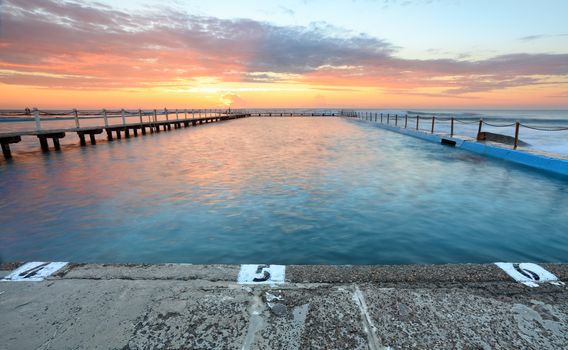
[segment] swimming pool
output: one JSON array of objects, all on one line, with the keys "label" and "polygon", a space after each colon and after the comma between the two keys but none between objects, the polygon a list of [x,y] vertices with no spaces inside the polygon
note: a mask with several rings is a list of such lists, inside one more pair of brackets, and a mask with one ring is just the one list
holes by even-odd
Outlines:
[{"label": "swimming pool", "polygon": [[448,263],[511,261],[565,262],[568,255],[568,180],[504,162],[483,157],[340,118],[249,118],[83,147],[72,145],[60,153],[24,155],[9,163],[0,162],[0,257],[3,261],[38,260],[89,262],[153,263],[172,262],[205,263],[357,264]]}]

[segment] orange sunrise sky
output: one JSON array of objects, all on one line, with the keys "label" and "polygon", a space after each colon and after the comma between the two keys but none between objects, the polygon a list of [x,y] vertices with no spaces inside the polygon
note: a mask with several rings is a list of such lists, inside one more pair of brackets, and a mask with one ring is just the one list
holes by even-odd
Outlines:
[{"label": "orange sunrise sky", "polygon": [[441,108],[568,108],[568,26],[564,17],[568,10],[566,1],[322,1],[122,1],[4,0],[0,4],[0,108],[214,108],[230,106],[234,108],[274,107]]}]

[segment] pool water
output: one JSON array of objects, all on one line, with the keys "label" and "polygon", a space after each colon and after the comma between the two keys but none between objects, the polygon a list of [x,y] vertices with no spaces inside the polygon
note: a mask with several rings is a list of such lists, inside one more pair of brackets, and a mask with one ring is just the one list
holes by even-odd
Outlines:
[{"label": "pool water", "polygon": [[478,263],[504,261],[568,262],[568,179],[383,130],[368,124],[337,118],[246,118],[88,146],[66,145],[61,152],[22,154],[11,162],[0,161],[0,259],[4,261],[40,260],[86,262],[152,263],[174,262],[195,263],[365,264],[436,263]]}]

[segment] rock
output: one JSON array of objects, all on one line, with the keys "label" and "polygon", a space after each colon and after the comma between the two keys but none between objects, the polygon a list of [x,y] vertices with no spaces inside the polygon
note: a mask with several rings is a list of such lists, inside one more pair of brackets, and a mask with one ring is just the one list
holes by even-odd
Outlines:
[{"label": "rock", "polygon": [[[487,132],[480,132],[477,137],[478,142],[479,141],[490,141],[509,145],[513,145],[514,143],[514,137],[509,136],[495,133]],[[518,146],[528,146],[529,144],[523,141],[519,140],[518,141]]]},{"label": "rock", "polygon": [[282,316],[286,315],[288,310],[286,306],[283,304],[276,303],[271,307],[271,311],[277,316]]}]

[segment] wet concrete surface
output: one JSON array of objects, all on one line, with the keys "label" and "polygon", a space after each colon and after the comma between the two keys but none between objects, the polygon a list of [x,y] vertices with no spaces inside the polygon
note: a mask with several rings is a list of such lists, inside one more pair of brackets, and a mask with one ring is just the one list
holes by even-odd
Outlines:
[{"label": "wet concrete surface", "polygon": [[[386,349],[568,349],[568,295],[566,287],[547,284],[532,288],[517,283],[493,265],[391,266],[292,266],[286,267],[286,283],[274,285],[243,285],[236,282],[240,266],[226,265],[70,265],[43,282],[0,282],[0,349]],[[562,279],[566,276],[566,265],[542,265]]]}]

